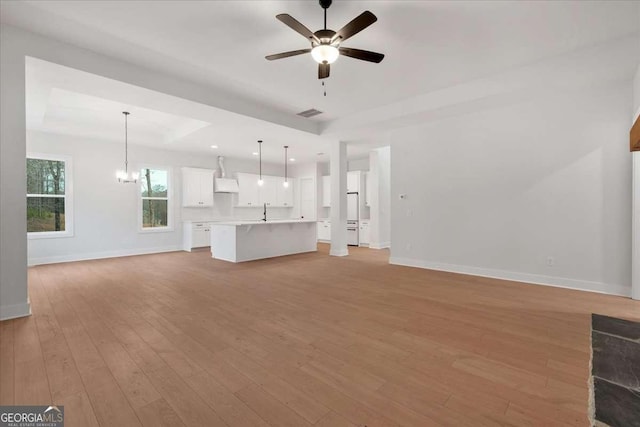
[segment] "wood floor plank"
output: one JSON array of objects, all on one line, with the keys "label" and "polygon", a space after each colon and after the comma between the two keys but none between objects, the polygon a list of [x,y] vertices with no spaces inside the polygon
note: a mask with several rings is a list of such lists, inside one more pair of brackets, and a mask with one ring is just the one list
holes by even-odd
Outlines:
[{"label": "wood floor plank", "polygon": [[60,405],[64,404],[65,398],[84,392],[84,386],[62,329],[59,324],[39,277],[32,273],[30,278],[32,301],[37,303],[38,309],[34,314],[44,357],[45,366],[50,386],[53,402]]},{"label": "wood floor plank", "polygon": [[587,425],[587,377],[589,368],[591,312],[640,320],[640,303],[624,298],[465,275],[388,265],[388,252],[353,247],[348,257],[329,257],[327,245],[319,245],[319,252],[238,264],[212,260],[207,250],[169,253],[40,266],[28,269],[33,317],[0,323],[0,403],[49,403],[60,400],[75,416],[67,414],[70,425],[234,425],[404,426]]},{"label": "wood floor plank", "polygon": [[95,414],[98,421],[101,426],[114,425],[123,426],[141,426],[140,421],[113,377],[110,371],[105,367],[100,367],[82,374],[84,383]]},{"label": "wood floor plank", "polygon": [[65,426],[70,427],[97,427],[99,424],[94,412],[88,396],[85,391],[70,395],[66,395],[55,402],[65,406]]},{"label": "wood floor plank", "polygon": [[229,426],[248,427],[266,427],[269,425],[250,408],[236,396],[222,385],[211,375],[207,373],[203,373],[185,379],[186,383],[199,394],[202,399],[206,401],[209,405]]},{"label": "wood floor plank", "polygon": [[48,380],[45,367],[43,354],[38,335],[35,319],[31,316],[14,320],[14,355],[19,355],[14,362],[14,404],[19,405],[49,405],[52,401]]},{"label": "wood floor plank", "polygon": [[287,427],[303,427],[312,425],[289,408],[273,397],[259,386],[254,384],[249,386],[242,390],[235,392],[237,396],[272,426]]},{"label": "wood floor plank", "polygon": [[313,397],[307,395],[284,380],[272,374],[258,364],[249,359],[248,357],[234,349],[227,349],[218,353],[226,361],[255,382],[258,385],[267,392],[308,421],[309,423],[314,424],[329,412],[329,409],[317,402]]},{"label": "wood floor plank", "polygon": [[10,405],[14,404],[14,385],[15,369],[14,346],[14,332],[13,328],[14,322],[10,320],[0,322],[0,379],[0,405]]},{"label": "wood floor plank", "polygon": [[185,426],[178,415],[164,399],[160,398],[158,400],[151,402],[144,406],[137,408],[136,411],[140,420],[145,427],[178,427]]},{"label": "wood floor plank", "polygon": [[358,427],[343,417],[332,411],[327,414],[320,420],[314,425],[317,427]]}]

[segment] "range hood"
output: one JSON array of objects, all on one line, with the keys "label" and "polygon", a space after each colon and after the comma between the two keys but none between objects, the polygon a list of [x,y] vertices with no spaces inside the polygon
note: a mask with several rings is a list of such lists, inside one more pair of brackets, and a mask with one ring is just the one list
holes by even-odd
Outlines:
[{"label": "range hood", "polygon": [[224,159],[223,155],[218,157],[218,162],[220,173],[220,177],[215,179],[215,193],[238,193],[239,189],[238,184],[236,180],[231,178],[226,178],[226,172],[224,166]]},{"label": "range hood", "polygon": [[235,179],[223,178],[216,178],[215,183],[215,193],[238,193],[239,191],[238,183]]}]

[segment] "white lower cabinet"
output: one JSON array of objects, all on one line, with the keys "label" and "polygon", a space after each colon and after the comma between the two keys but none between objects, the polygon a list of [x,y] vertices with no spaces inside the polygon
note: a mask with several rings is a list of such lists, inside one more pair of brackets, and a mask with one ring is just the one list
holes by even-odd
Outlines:
[{"label": "white lower cabinet", "polygon": [[360,228],[359,233],[359,243],[361,246],[366,245],[364,246],[369,246],[370,242],[370,232],[369,221],[364,221],[363,219],[360,223],[359,228]]},{"label": "white lower cabinet", "polygon": [[317,224],[317,232],[318,240],[323,241],[330,241],[331,239],[331,224],[329,220],[326,220],[322,221],[318,221]]},{"label": "white lower cabinet", "polygon": [[210,247],[210,227],[208,222],[185,222],[183,226],[183,249],[190,252],[193,248]]}]

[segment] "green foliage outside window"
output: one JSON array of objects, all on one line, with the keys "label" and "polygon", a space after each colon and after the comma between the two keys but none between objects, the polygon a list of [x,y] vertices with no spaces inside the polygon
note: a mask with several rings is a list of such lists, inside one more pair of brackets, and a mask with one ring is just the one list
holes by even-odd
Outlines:
[{"label": "green foliage outside window", "polygon": [[65,162],[56,160],[34,159],[28,158],[27,163],[27,232],[46,232],[65,231]]},{"label": "green foliage outside window", "polygon": [[141,175],[142,219],[142,228],[168,227],[168,171],[145,168],[141,170]]}]

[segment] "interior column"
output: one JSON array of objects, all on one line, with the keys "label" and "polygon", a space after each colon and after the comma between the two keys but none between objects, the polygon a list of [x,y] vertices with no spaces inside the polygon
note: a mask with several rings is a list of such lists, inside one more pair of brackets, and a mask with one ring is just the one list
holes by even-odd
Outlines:
[{"label": "interior column", "polygon": [[27,244],[26,221],[26,146],[25,89],[25,54],[17,37],[3,25],[0,29],[0,62],[2,71],[0,75],[0,113],[0,280],[0,320],[30,315],[30,310],[27,288]]},{"label": "interior column", "polygon": [[640,151],[632,152],[632,172],[633,176],[632,189],[632,272],[632,290],[631,295],[633,299],[640,300]]},{"label": "interior column", "polygon": [[331,242],[330,255],[335,256],[344,256],[348,255],[347,240],[347,166],[346,143],[341,141],[331,141],[330,162],[331,190],[331,207],[330,211],[331,233]]}]

